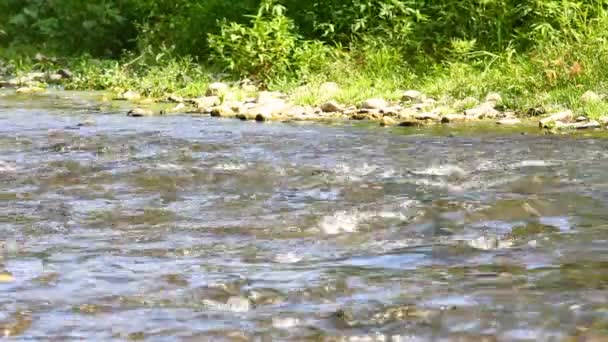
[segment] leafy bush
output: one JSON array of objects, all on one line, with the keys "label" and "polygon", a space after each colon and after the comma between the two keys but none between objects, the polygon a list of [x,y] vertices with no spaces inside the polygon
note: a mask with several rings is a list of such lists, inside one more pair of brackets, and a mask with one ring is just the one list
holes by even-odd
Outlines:
[{"label": "leafy bush", "polygon": [[36,45],[40,48],[70,53],[79,53],[86,52],[96,55],[117,55],[122,49],[132,47],[132,40],[136,34],[135,26],[128,16],[134,12],[129,2],[102,0],[94,2],[75,0],[49,1],[41,0],[4,0],[1,10],[5,18],[3,30],[5,39],[0,41],[7,45]]},{"label": "leafy bush", "polygon": [[220,34],[211,34],[208,41],[212,52],[212,59],[229,70],[244,76],[250,76],[258,80],[267,80],[273,78],[296,73],[303,67],[313,67],[316,61],[318,65],[323,60],[326,50],[322,43],[302,40],[295,32],[294,22],[284,14],[286,8],[271,1],[263,1],[256,15],[251,18],[251,24],[247,26],[233,22],[223,21]]}]

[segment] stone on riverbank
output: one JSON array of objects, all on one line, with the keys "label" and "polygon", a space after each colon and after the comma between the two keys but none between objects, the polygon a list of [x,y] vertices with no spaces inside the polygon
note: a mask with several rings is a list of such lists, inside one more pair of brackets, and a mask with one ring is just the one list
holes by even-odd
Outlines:
[{"label": "stone on riverbank", "polygon": [[550,128],[558,122],[563,123],[567,123],[572,121],[574,117],[573,112],[569,110],[565,110],[567,111],[564,111],[552,114],[549,116],[544,118],[539,121],[539,126],[542,128]]},{"label": "stone on riverbank", "polygon": [[335,101],[328,101],[323,104],[322,104],[320,108],[322,112],[329,113],[337,112],[341,112],[342,111],[342,107]]},{"label": "stone on riverbank", "polygon": [[73,77],[73,73],[68,69],[66,69],[64,68],[57,71],[57,74],[61,75],[63,79],[69,79]]},{"label": "stone on riverbank", "polygon": [[440,120],[440,116],[439,115],[435,113],[428,112],[426,113],[419,113],[414,115],[414,119],[422,121],[438,121]]},{"label": "stone on riverbank", "polygon": [[141,99],[142,97],[138,92],[130,90],[124,92],[114,99],[116,100],[137,101]]},{"label": "stone on riverbank", "polygon": [[466,115],[462,114],[458,114],[454,113],[455,114],[447,114],[442,116],[441,118],[441,122],[445,124],[449,123],[464,122],[469,120],[469,119]]},{"label": "stone on riverbank", "polygon": [[489,92],[491,93],[488,93],[485,99],[485,102],[491,102],[495,104],[496,105],[502,104],[502,100],[503,101],[502,97],[499,93],[493,92]]},{"label": "stone on riverbank", "polygon": [[191,102],[196,106],[197,110],[201,112],[205,112],[209,111],[213,107],[217,106],[221,104],[221,100],[219,96],[207,96],[203,97],[200,97],[192,99]]},{"label": "stone on riverbank", "polygon": [[568,129],[575,129],[579,130],[586,129],[590,129],[601,128],[601,124],[597,121],[593,120],[586,122],[577,122],[567,123],[559,122],[559,121],[555,123],[555,128],[567,130]]},{"label": "stone on riverbank", "polygon": [[16,89],[15,93],[16,92],[18,94],[27,94],[40,93],[45,91],[45,88],[34,86],[30,86],[28,87],[23,87]]},{"label": "stone on riverbank", "polygon": [[218,105],[211,108],[210,109],[210,115],[214,117],[220,117],[227,118],[236,117],[237,113],[230,105],[226,104],[221,104],[223,105]]},{"label": "stone on riverbank", "polygon": [[372,98],[366,100],[362,102],[361,107],[363,109],[370,109],[375,110],[373,109],[379,110],[383,109],[388,106],[388,104],[386,100],[378,98]]},{"label": "stone on riverbank", "polygon": [[598,94],[594,92],[589,90],[582,94],[580,98],[581,102],[585,103],[589,103],[598,102],[602,100],[602,97]]},{"label": "stone on riverbank", "polygon": [[425,96],[422,92],[415,90],[408,90],[403,92],[401,99],[405,102],[419,102],[424,101],[426,97]]},{"label": "stone on riverbank", "polygon": [[487,118],[491,119],[496,118],[500,116],[500,112],[495,109],[496,103],[492,102],[485,102],[471,109],[465,110],[465,115],[473,119],[482,119]]},{"label": "stone on riverbank", "polygon": [[382,126],[394,126],[399,124],[399,123],[395,118],[388,116],[384,116],[381,121],[380,124]]},{"label": "stone on riverbank", "polygon": [[215,82],[208,85],[205,95],[209,97],[210,96],[219,96],[224,94],[228,91],[229,87],[226,83],[220,82]]}]

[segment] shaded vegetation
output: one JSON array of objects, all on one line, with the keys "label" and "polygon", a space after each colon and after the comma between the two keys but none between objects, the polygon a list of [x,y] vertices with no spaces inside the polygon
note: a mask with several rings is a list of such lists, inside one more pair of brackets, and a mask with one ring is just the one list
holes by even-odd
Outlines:
[{"label": "shaded vegetation", "polygon": [[289,90],[303,103],[320,101],[324,94],[315,93],[315,85],[328,80],[340,83],[344,90],[336,96],[339,101],[352,102],[367,96],[380,95],[390,98],[398,96],[398,89],[417,88],[434,95],[468,96],[481,97],[489,91],[499,91],[504,94],[507,105],[521,109],[542,104],[561,103],[595,116],[608,108],[603,103],[583,104],[578,100],[583,92],[590,89],[600,92],[606,90],[605,66],[608,61],[608,0],[475,0],[451,1],[395,0],[236,0],[178,1],[102,0],[92,3],[73,0],[8,0],[0,3],[0,42],[4,55],[17,62],[21,68],[44,68],[26,59],[36,52],[69,57],[70,66],[83,75],[70,85],[75,88],[120,89],[135,88],[154,96],[169,92],[188,94],[200,93],[205,83],[223,71],[235,79],[247,77],[269,88]]}]

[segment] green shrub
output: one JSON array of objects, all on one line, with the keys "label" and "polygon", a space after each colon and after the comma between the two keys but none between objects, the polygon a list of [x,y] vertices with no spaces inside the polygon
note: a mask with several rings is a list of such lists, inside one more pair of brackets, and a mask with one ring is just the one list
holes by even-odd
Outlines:
[{"label": "green shrub", "polygon": [[219,34],[211,34],[208,39],[209,45],[212,50],[212,60],[241,76],[249,76],[260,81],[266,81],[274,78],[297,74],[303,68],[311,69],[316,65],[323,64],[323,60],[327,51],[322,43],[302,40],[299,35],[295,33],[295,27],[293,21],[285,15],[285,8],[271,0],[262,3],[256,15],[252,17],[248,26],[232,22],[224,21]]}]

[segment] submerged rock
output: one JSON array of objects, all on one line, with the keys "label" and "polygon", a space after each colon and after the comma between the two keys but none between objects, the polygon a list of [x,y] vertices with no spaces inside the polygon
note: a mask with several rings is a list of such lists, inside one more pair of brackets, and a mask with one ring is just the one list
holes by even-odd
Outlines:
[{"label": "submerged rock", "polygon": [[131,110],[127,113],[127,116],[132,117],[137,117],[152,116],[154,115],[153,111],[149,109],[143,108],[138,107]]}]

